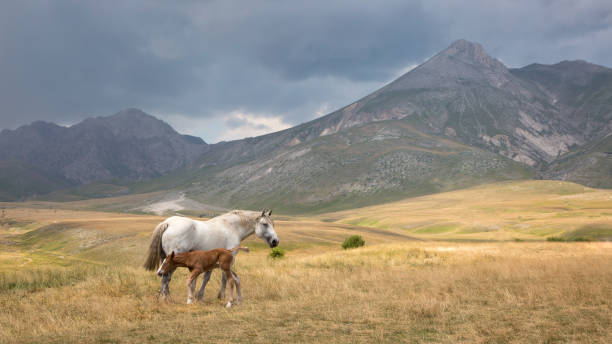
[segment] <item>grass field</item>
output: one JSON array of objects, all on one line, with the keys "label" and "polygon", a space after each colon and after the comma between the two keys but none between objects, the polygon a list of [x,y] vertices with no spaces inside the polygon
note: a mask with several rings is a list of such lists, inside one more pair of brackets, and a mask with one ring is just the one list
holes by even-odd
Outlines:
[{"label": "grass field", "polygon": [[318,217],[324,221],[334,222],[392,230],[416,237],[438,240],[517,240],[539,241],[553,236],[571,240],[577,238],[612,241],[612,190],[594,189],[568,182],[539,180],[490,184],[467,189],[413,198],[397,202],[328,214]]},{"label": "grass field", "polygon": [[[100,343],[139,342],[171,343],[182,342],[397,342],[542,343],[567,342],[612,343],[612,242],[546,242],[547,235],[570,236],[585,225],[598,225],[595,235],[610,228],[610,192],[576,188],[575,184],[551,185],[537,183],[533,185],[514,183],[464,190],[465,194],[449,193],[340,213],[327,214],[311,219],[277,217],[276,229],[287,256],[277,261],[267,257],[269,250],[261,240],[252,237],[246,243],[253,252],[240,254],[235,267],[242,280],[244,304],[227,310],[215,297],[219,287],[219,272],[214,273],[202,304],[186,305],[185,270],[177,272],[171,284],[172,300],[168,303],[158,299],[159,277],[140,267],[153,228],[162,218],[157,216],[61,209],[52,204],[5,204],[0,223],[0,342],[96,342]],[[362,235],[367,242],[364,248],[343,251],[339,246],[343,239],[352,234]],[[490,226],[497,221],[508,225],[485,231],[467,231],[469,225]],[[553,223],[557,231],[545,231],[547,221]],[[559,202],[565,202],[566,211],[557,210]],[[514,242],[515,237],[534,241]],[[430,224],[422,222],[429,217],[433,219]]]}]

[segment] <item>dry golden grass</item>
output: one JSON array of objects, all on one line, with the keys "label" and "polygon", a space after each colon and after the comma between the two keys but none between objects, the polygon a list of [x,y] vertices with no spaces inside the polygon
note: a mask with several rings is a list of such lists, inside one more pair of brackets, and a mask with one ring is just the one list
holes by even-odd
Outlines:
[{"label": "dry golden grass", "polygon": [[[198,342],[202,341],[275,342],[368,342],[376,341],[447,342],[610,342],[612,321],[612,246],[608,243],[524,243],[456,244],[411,242],[398,244],[385,244],[347,251],[329,248],[323,253],[292,251],[281,261],[270,261],[263,250],[239,257],[236,269],[242,278],[245,300],[243,305],[227,310],[213,296],[219,285],[218,277],[211,282],[203,303],[185,306],[184,270],[179,272],[172,283],[173,302],[168,304],[157,299],[158,280],[153,274],[127,264],[111,264],[103,266],[76,265],[62,270],[49,269],[34,276],[38,280],[47,280],[48,287],[26,284],[0,292],[0,342]],[[5,287],[12,282],[32,280],[32,271],[21,270],[13,274],[4,274],[0,283]]]},{"label": "dry golden grass", "polygon": [[[215,272],[202,303],[186,306],[185,270],[178,270],[171,284],[172,302],[168,303],[158,299],[159,277],[141,268],[151,231],[162,218],[154,216],[20,207],[13,203],[0,221],[0,343],[40,342],[73,343],[155,342],[160,343],[224,341],[263,343],[288,342],[403,342],[534,343],[571,342],[612,343],[612,242],[570,243],[544,242],[453,242],[412,240],[402,228],[380,229],[341,223],[289,218],[275,222],[282,246],[287,252],[283,259],[273,260],[267,257],[269,250],[259,239],[251,238],[246,242],[253,252],[238,255],[236,269],[242,281],[244,304],[227,310],[215,296],[219,287],[219,272]],[[609,195],[595,191],[569,195],[581,200],[569,205],[581,209],[579,214],[571,210],[573,222],[600,220]],[[460,211],[449,193],[436,205],[432,199],[416,200],[424,206],[408,215],[398,215],[399,207],[394,211],[380,208],[380,212],[409,220],[423,212],[442,217],[438,208],[455,209],[456,213],[448,213],[458,220]],[[366,247],[345,251],[340,248],[341,241],[351,234],[361,234],[366,241]],[[540,209],[530,211],[528,223],[556,219]],[[508,214],[480,215],[484,224],[496,217],[512,216]],[[473,200],[466,200],[465,213],[477,212]],[[336,214],[321,216],[325,220],[345,221]],[[525,195],[527,204],[548,201]],[[353,213],[375,215],[371,207]],[[431,240],[439,234],[416,233]],[[480,237],[469,234],[469,238],[487,239],[487,231]],[[527,216],[524,206],[515,210]]]}]

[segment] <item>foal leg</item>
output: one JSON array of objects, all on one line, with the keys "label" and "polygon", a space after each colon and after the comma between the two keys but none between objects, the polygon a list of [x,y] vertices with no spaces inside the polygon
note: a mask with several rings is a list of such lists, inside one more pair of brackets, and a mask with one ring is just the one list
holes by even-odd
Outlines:
[{"label": "foal leg", "polygon": [[197,299],[201,301],[204,297],[205,288],[211,276],[212,272],[212,270],[208,271],[207,270],[204,274],[201,287],[198,292],[197,295]]},{"label": "foal leg", "polygon": [[196,287],[197,278],[201,272],[202,271],[193,270],[187,280],[188,295],[187,304],[191,304],[193,302],[194,296],[195,287]]}]

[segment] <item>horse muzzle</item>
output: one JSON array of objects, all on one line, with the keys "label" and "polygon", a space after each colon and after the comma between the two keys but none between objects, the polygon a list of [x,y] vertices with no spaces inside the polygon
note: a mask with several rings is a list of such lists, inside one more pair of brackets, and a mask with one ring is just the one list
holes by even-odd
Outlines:
[{"label": "horse muzzle", "polygon": [[277,239],[272,239],[269,243],[270,247],[273,248],[278,246],[279,242],[279,240]]}]

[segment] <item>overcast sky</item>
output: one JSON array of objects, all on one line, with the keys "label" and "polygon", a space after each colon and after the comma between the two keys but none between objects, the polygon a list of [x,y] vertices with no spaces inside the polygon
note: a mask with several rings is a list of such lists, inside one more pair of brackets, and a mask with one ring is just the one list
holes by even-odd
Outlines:
[{"label": "overcast sky", "polygon": [[25,1],[0,1],[0,128],[13,128],[37,120],[51,121],[63,125],[73,124],[86,117],[110,115],[128,107],[137,107],[167,122],[180,132],[199,136],[209,142],[259,135],[305,122],[344,106],[373,91],[461,38],[481,43],[489,53],[511,67],[519,67],[533,62],[554,63],[567,59],[581,59],[612,67],[612,1],[549,0],[543,1],[437,1],[433,0],[415,1],[246,1]]}]

